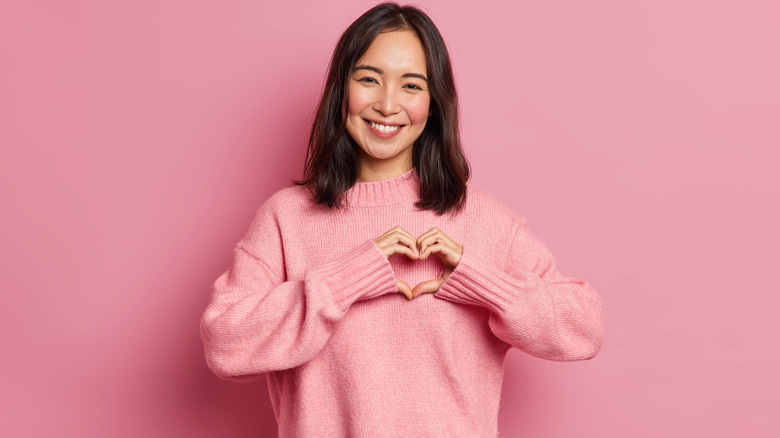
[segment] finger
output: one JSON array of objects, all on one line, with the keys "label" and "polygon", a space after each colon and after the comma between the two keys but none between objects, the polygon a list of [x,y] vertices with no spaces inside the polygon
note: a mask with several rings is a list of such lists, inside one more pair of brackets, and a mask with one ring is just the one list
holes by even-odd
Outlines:
[{"label": "finger", "polygon": [[379,246],[385,256],[389,258],[392,255],[400,253],[404,254],[413,259],[417,259],[419,257],[419,253],[415,246],[409,246],[414,244],[401,240],[393,242],[389,242],[385,244],[379,244]]},{"label": "finger", "polygon": [[408,286],[408,284],[401,280],[397,278],[396,277],[397,288],[399,293],[403,294],[410,301],[413,297],[413,293],[412,289]]},{"label": "finger", "polygon": [[460,245],[445,233],[436,227],[435,227],[417,238],[417,245],[421,254],[428,246],[431,246],[437,243],[441,243],[459,251]]},{"label": "finger", "polygon": [[433,234],[423,238],[418,238],[417,242],[419,251],[421,255],[430,247],[438,244],[445,243],[443,239],[441,238],[439,234]]},{"label": "finger", "polygon": [[421,260],[427,259],[432,253],[437,253],[445,264],[453,268],[457,267],[462,256],[462,247],[451,247],[440,242],[437,243],[428,247],[420,253],[419,258]]},{"label": "finger", "polygon": [[408,236],[413,238],[413,236],[401,227],[399,226],[395,226],[386,232],[376,240],[382,239],[390,235],[398,232],[407,234]]},{"label": "finger", "polygon": [[429,280],[422,282],[415,286],[411,294],[412,298],[415,298],[423,294],[436,292],[440,287],[443,284],[444,280],[440,278],[440,279]]},{"label": "finger", "polygon": [[378,243],[385,243],[390,244],[394,243],[401,242],[408,246],[416,246],[416,239],[410,234],[402,230],[397,230],[392,232],[375,239]]},{"label": "finger", "polygon": [[411,257],[416,259],[419,254],[414,237],[404,230],[397,227],[399,229],[394,229],[379,238],[375,239],[377,246],[382,250],[386,257],[396,253],[401,252],[398,248],[394,248],[395,245],[403,246],[409,249],[415,256]]},{"label": "finger", "polygon": [[404,236],[412,241],[416,241],[416,238],[410,233],[403,228],[399,226],[395,226],[392,230],[395,234],[399,234]]},{"label": "finger", "polygon": [[417,246],[421,252],[424,248],[425,242],[428,242],[429,238],[437,233],[441,232],[440,231],[437,227],[433,227],[418,237],[416,240]]},{"label": "finger", "polygon": [[414,251],[409,247],[402,244],[393,244],[383,249],[384,256],[389,257],[395,254],[403,254],[412,259],[416,260],[419,258],[419,254]]},{"label": "finger", "polygon": [[420,295],[426,293],[430,293],[438,291],[453,271],[454,270],[446,266],[440,278],[423,282],[415,286],[415,287],[412,291],[412,298],[415,298]]}]

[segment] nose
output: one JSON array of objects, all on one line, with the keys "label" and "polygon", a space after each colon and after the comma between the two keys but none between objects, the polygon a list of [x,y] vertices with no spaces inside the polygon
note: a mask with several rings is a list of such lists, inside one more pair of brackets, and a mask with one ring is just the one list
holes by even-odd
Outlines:
[{"label": "nose", "polygon": [[387,116],[398,113],[400,110],[400,104],[399,97],[395,91],[388,87],[383,89],[377,97],[377,101],[374,105],[374,109],[384,115]]}]

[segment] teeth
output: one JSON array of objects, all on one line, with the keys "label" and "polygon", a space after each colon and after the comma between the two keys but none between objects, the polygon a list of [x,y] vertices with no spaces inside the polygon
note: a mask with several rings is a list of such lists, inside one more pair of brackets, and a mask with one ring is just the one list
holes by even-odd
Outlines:
[{"label": "teeth", "polygon": [[399,129],[401,126],[395,125],[397,126],[391,126],[381,125],[374,122],[369,122],[372,127],[383,133],[386,133],[393,132]]}]

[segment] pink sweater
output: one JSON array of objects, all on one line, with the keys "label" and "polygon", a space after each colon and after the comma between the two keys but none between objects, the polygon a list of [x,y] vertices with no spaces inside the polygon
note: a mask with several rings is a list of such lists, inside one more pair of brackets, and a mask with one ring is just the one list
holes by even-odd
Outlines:
[{"label": "pink sweater", "polygon": [[[559,275],[549,251],[527,231],[525,222],[491,196],[469,188],[467,202],[460,214],[441,216],[414,208],[420,182],[414,169],[402,176],[378,182],[358,183],[347,193],[348,208],[337,210],[313,204],[305,187],[281,189],[260,208],[246,236],[236,245],[234,266],[217,279],[201,327],[208,365],[221,378],[247,379],[265,372],[281,437],[497,437],[497,420],[505,354],[511,346],[541,358],[561,361],[593,358],[602,344],[601,300],[584,281]],[[444,264],[436,257],[417,262],[398,254],[386,259],[373,240],[398,224],[416,237],[436,226],[464,247],[461,262],[438,291],[409,301],[396,290],[396,275],[410,285],[441,276]]]}]

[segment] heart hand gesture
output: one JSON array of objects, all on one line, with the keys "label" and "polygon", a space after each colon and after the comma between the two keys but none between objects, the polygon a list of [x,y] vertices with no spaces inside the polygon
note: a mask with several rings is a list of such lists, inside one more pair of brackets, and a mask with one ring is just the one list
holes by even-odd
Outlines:
[{"label": "heart hand gesture", "polygon": [[403,254],[414,260],[423,260],[435,253],[440,257],[446,267],[441,278],[424,281],[412,288],[402,280],[397,278],[398,291],[404,295],[410,300],[422,294],[434,292],[438,290],[450,274],[458,266],[464,248],[436,227],[432,228],[427,232],[416,238],[399,226],[396,226],[374,241],[386,257],[396,254]]}]

